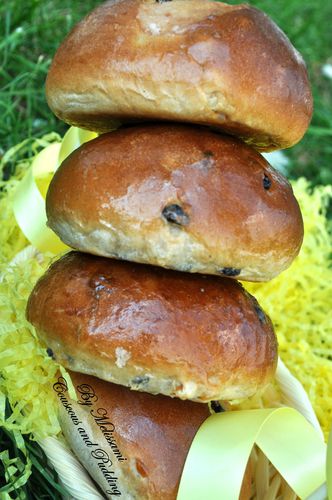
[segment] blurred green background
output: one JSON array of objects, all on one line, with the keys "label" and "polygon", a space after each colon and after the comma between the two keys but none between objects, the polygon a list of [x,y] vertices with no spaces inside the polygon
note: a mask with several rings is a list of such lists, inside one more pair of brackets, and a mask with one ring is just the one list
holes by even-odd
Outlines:
[{"label": "blurred green background", "polygon": [[[52,57],[57,47],[70,28],[90,10],[100,2],[96,0],[4,0],[0,5],[1,23],[0,64],[0,146],[3,151],[28,136],[39,136],[52,130],[64,132],[65,126],[54,117],[46,105],[44,94],[44,81]],[[303,55],[307,63],[314,94],[315,110],[311,127],[300,144],[286,152],[290,162],[287,168],[289,177],[307,176],[314,184],[323,184],[332,183],[332,170],[331,166],[332,142],[332,2],[328,0],[308,0],[304,2],[299,0],[253,0],[251,4],[265,11],[286,33],[292,42]]]}]

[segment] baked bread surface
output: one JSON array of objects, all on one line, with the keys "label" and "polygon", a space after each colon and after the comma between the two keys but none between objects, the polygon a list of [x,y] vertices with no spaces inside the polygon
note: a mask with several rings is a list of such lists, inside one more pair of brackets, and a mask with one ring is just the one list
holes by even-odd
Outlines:
[{"label": "baked bread surface", "polygon": [[91,141],[72,153],[59,168],[51,182],[46,201],[48,225],[72,248],[94,254],[151,264],[183,271],[218,275],[253,281],[268,281],[288,267],[298,253],[303,239],[303,223],[299,207],[288,181],[268,164],[262,156],[239,140],[213,132],[203,127],[168,124],[149,124],[120,129]]},{"label": "baked bread surface", "polygon": [[56,53],[47,78],[46,93],[49,106],[59,118],[70,124],[101,132],[112,129],[115,121],[169,120],[202,124],[220,128],[243,139],[261,151],[290,147],[300,140],[308,127],[312,113],[312,98],[304,61],[285,35],[263,12],[244,4],[233,6],[211,0],[176,0],[165,2],[150,0],[113,0],[99,6],[73,29]]},{"label": "baked bread surface", "polygon": [[[69,372],[76,391],[77,401],[70,399],[66,381],[60,376],[53,388],[58,396],[61,427],[66,439],[79,459],[102,489],[106,498],[113,498],[119,496],[127,500],[175,500],[185,461],[193,439],[200,426],[210,414],[208,406],[196,403],[130,391],[126,388],[102,381],[97,378],[77,373]],[[247,466],[241,490],[240,500],[250,500],[251,470]]]},{"label": "baked bread surface", "polygon": [[35,286],[27,304],[27,318],[36,328],[38,334],[60,364],[74,371],[88,374],[141,391],[203,402],[222,399],[227,400],[250,396],[270,381],[275,371],[277,360],[277,344],[271,323],[254,298],[244,291],[243,287],[234,280],[176,272],[153,267],[72,252],[55,262]]},{"label": "baked bread surface", "polygon": [[[70,372],[78,399],[77,403],[70,399],[65,387],[66,382],[61,378],[54,387],[59,399],[60,419],[61,427],[67,441],[82,463],[100,486],[106,498],[120,497],[126,499],[145,500],[175,500],[185,460],[192,441],[199,427],[210,414],[208,406],[192,402],[141,393],[82,374]],[[68,411],[68,404],[64,398],[69,402],[79,424],[75,425]]]}]

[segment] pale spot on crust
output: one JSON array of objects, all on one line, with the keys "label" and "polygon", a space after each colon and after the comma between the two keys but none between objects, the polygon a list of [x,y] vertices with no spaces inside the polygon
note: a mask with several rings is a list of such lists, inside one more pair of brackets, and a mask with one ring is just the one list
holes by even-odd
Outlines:
[{"label": "pale spot on crust", "polygon": [[121,347],[117,347],[115,350],[116,358],[116,366],[117,364],[118,368],[122,368],[126,366],[127,361],[130,359],[131,355],[130,353]]},{"label": "pale spot on crust", "polygon": [[160,34],[160,30],[161,31],[159,26],[155,23],[151,23],[150,22],[149,27],[151,33],[156,35]]},{"label": "pale spot on crust", "polygon": [[183,383],[183,388],[180,392],[179,390],[180,398],[181,396],[184,397],[186,399],[192,399],[194,398],[197,391],[197,384],[191,381],[190,381]]}]

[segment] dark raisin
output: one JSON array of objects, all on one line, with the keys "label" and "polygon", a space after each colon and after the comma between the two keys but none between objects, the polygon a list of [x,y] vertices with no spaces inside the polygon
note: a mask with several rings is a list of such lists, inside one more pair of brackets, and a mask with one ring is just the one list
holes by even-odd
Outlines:
[{"label": "dark raisin", "polygon": [[51,348],[47,348],[46,351],[48,356],[55,360],[55,356],[53,350]]},{"label": "dark raisin", "polygon": [[219,402],[220,401],[211,401],[211,409],[216,413],[221,413],[225,411],[225,410]]},{"label": "dark raisin", "polygon": [[266,317],[264,312],[257,303],[256,305],[255,303],[254,308],[261,323],[265,323],[266,321]]},{"label": "dark raisin", "polygon": [[241,272],[241,269],[234,268],[228,267],[226,267],[222,269],[219,272],[225,276],[230,277],[238,276]]},{"label": "dark raisin", "polygon": [[148,376],[137,376],[133,378],[131,382],[132,382],[133,385],[145,385],[149,383],[150,379],[150,377]]},{"label": "dark raisin", "polygon": [[181,206],[180,206],[176,204],[170,204],[172,205],[168,205],[162,210],[162,214],[165,219],[169,222],[179,225],[187,225],[189,222],[189,217],[184,211]]},{"label": "dark raisin", "polygon": [[15,172],[15,166],[14,162],[7,162],[4,166],[2,172],[2,180],[4,181],[8,181]]},{"label": "dark raisin", "polygon": [[157,3],[161,3],[173,1],[171,0],[156,0]]},{"label": "dark raisin", "polygon": [[263,186],[265,190],[269,190],[271,186],[272,183],[269,177],[264,173],[263,182]]},{"label": "dark raisin", "polygon": [[203,152],[204,157],[209,158],[213,157],[214,155],[212,151],[208,150]]}]

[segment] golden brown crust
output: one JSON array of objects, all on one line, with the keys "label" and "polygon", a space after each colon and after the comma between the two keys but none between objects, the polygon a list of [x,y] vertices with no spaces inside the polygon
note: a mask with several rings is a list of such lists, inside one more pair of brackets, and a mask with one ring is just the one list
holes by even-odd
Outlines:
[{"label": "golden brown crust", "polygon": [[[107,498],[112,498],[118,489],[122,498],[139,500],[175,500],[185,461],[193,439],[199,427],[209,415],[208,406],[180,400],[130,391],[126,388],[105,382],[93,377],[72,372],[70,373],[77,395],[77,402],[70,400],[64,379],[60,378],[54,388],[59,400],[61,426],[67,440],[78,457],[102,489]],[[240,498],[246,500],[250,498],[251,471],[247,469]],[[104,466],[104,471],[98,464]]]},{"label": "golden brown crust", "polygon": [[263,13],[247,5],[232,6],[209,0],[176,0],[158,3],[154,0],[118,0],[104,3],[77,25],[58,49],[51,66],[46,85],[48,103],[57,116],[70,124],[104,132],[112,128],[112,120],[165,120],[184,121],[214,126],[240,137],[262,151],[288,147],[299,141],[308,127],[312,113],[312,98],[305,65],[301,57],[278,27]]},{"label": "golden brown crust", "polygon": [[253,298],[243,290],[240,284],[233,280],[168,271],[158,268],[103,258],[72,252],[57,261],[39,281],[30,296],[27,308],[27,318],[35,326],[40,337],[53,352],[57,360],[67,368],[144,391],[200,401],[223,399],[227,400],[249,396],[271,379],[276,368],[277,346],[271,323]]},{"label": "golden brown crust", "polygon": [[299,251],[303,236],[303,225],[300,210],[289,183],[281,174],[274,170],[260,154],[236,139],[213,132],[203,127],[184,125],[151,124],[124,128],[102,136],[82,146],[66,159],[53,178],[47,195],[46,206],[49,226],[71,247],[90,253],[161,266],[185,271],[228,276],[251,281],[266,281],[273,278],[289,266]]},{"label": "golden brown crust", "polygon": [[[66,438],[85,466],[103,489],[104,493],[113,486],[119,490],[122,498],[155,500],[162,498],[166,500],[175,500],[184,464],[192,441],[199,427],[209,415],[209,406],[186,401],[131,391],[121,386],[104,382],[96,378],[72,372],[71,377],[77,392],[78,404],[70,401],[72,408],[81,424],[75,426],[59,395],[63,394],[68,400],[68,394],[63,392],[63,380],[55,387],[60,403],[61,426]],[[97,464],[102,456],[107,461],[107,454],[113,464],[105,463],[107,470],[116,472],[112,475],[117,478],[114,482],[105,480],[105,475],[101,474]],[[83,441],[83,428],[94,447]],[[114,497],[106,494],[107,499]]]}]

